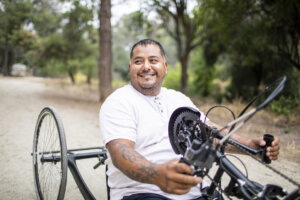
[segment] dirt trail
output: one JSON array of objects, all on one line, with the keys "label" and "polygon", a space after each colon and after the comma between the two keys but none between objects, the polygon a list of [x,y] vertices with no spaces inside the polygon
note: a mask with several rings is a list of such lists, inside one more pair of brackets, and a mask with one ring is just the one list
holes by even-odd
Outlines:
[{"label": "dirt trail", "polygon": [[[50,105],[54,106],[61,116],[64,126],[66,134],[68,148],[75,148],[97,146],[102,145],[98,124],[98,117],[99,105],[94,101],[88,101],[72,100],[64,97],[65,90],[60,91],[56,89],[48,87],[44,79],[34,78],[6,78],[0,77],[0,113],[1,117],[0,126],[0,151],[2,154],[0,157],[0,199],[22,199],[26,200],[31,199],[35,199],[35,194],[33,182],[32,163],[32,159],[30,155],[32,151],[32,143],[35,124],[39,113],[43,107]],[[78,163],[83,175],[94,194],[97,199],[106,199],[105,179],[103,166],[93,171],[93,166],[97,163],[97,159],[92,159],[87,161],[79,161]],[[83,199],[73,180],[69,172],[67,188],[65,199]]]},{"label": "dirt trail", "polygon": [[[100,106],[96,100],[98,95],[92,95],[86,100],[86,93],[78,93],[59,87],[49,87],[46,79],[28,77],[24,78],[8,78],[0,77],[0,113],[1,117],[0,126],[0,151],[2,154],[0,157],[0,199],[22,199],[26,200],[31,199],[35,199],[32,170],[32,159],[30,155],[32,147],[33,134],[37,117],[42,108],[46,106],[51,105],[55,107],[61,116],[65,129],[68,149],[75,148],[97,146],[102,145],[98,124],[98,113]],[[98,162],[95,158],[87,161],[79,161],[78,163],[84,177],[96,198],[99,199],[106,199],[106,195],[104,167],[93,170],[93,166]],[[250,179],[262,181],[264,183],[279,183],[290,190],[295,187],[277,176],[271,171],[260,165],[250,159],[245,157],[243,159],[247,165]],[[281,158],[277,161],[271,164],[300,183],[300,167],[299,162],[295,162]],[[83,199],[70,173],[69,172],[67,188],[65,199]]]}]

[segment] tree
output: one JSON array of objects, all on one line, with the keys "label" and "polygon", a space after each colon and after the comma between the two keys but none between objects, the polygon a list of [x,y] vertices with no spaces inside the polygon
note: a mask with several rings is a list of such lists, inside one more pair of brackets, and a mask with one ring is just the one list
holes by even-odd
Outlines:
[{"label": "tree", "polygon": [[78,65],[69,65],[75,62],[68,62],[72,60],[77,60],[85,57],[82,51],[86,43],[85,42],[84,34],[88,32],[92,27],[89,23],[93,19],[92,10],[85,6],[86,5],[81,5],[80,0],[73,1],[74,8],[68,12],[64,14],[67,20],[67,24],[63,27],[63,31],[62,35],[66,43],[66,51],[64,55],[64,59],[68,74],[72,81],[72,83],[75,83],[75,78],[74,76],[78,69]]},{"label": "tree", "polygon": [[202,44],[205,39],[201,37],[202,35],[202,29],[198,28],[200,22],[198,18],[194,17],[192,13],[188,13],[187,8],[188,0],[173,0],[169,1],[165,0],[154,0],[150,1],[150,8],[154,7],[156,11],[159,15],[161,20],[161,26],[164,27],[168,34],[176,41],[177,47],[177,55],[179,60],[181,64],[181,86],[180,90],[185,93],[187,89],[188,78],[188,74],[187,72],[188,68],[189,56],[192,50],[193,50],[198,46]]},{"label": "tree", "polygon": [[111,23],[111,1],[109,0],[101,0],[99,17],[100,15],[100,26],[99,30],[100,44],[100,48],[99,69],[99,83],[100,101],[102,101],[103,102],[112,91],[112,72],[111,68],[112,64],[112,44]]},{"label": "tree", "polygon": [[35,1],[34,0],[32,14],[33,12],[32,20],[34,27],[35,32],[41,37],[46,37],[50,35],[55,33],[62,28],[61,21],[62,17],[62,13],[60,9],[58,8],[62,7],[62,4],[58,1],[60,0],[38,0],[40,1]]},{"label": "tree", "polygon": [[30,10],[31,12],[32,5],[30,1],[28,0],[12,1],[6,0],[4,0],[0,2],[0,28],[1,26],[0,33],[0,47],[3,48],[3,61],[2,72],[4,76],[10,75],[9,74],[9,53],[13,54],[12,51],[17,45],[18,44],[13,43],[12,39],[14,36],[14,34],[20,34],[17,32],[22,31],[24,23],[29,22],[29,20],[31,15]]},{"label": "tree", "polygon": [[[286,89],[290,88],[289,85],[296,80],[295,74],[299,74],[299,70],[300,62],[299,58],[300,36],[299,26],[300,10],[300,2],[295,0],[287,1],[267,1],[269,0],[257,1],[248,0],[242,1],[235,0],[231,1],[211,0],[204,0],[199,6],[196,13],[202,20],[202,26],[205,27],[206,40],[204,44],[204,57],[208,66],[212,66],[219,59],[221,55],[226,55],[230,60],[231,79],[231,83],[228,88],[228,98],[232,99],[237,97],[241,97],[246,100],[257,94],[260,86],[270,82],[283,74],[287,74],[289,83]],[[288,91],[289,95],[295,95],[291,90]]]},{"label": "tree", "polygon": [[[47,66],[48,61],[54,60],[58,62],[62,63],[63,69],[67,73],[70,78],[72,83],[75,84],[75,75],[78,71],[83,65],[88,68],[91,68],[91,63],[84,60],[85,59],[94,54],[90,54],[93,51],[88,37],[91,33],[92,27],[90,23],[93,18],[92,9],[93,8],[89,8],[83,4],[78,0],[74,0],[76,1],[72,1],[72,5],[71,9],[64,13],[59,17],[59,22],[57,19],[54,21],[58,21],[57,27],[62,27],[56,31],[39,28],[41,33],[46,35],[42,40],[41,49],[40,64]],[[49,18],[53,19],[52,17],[48,16]]]}]

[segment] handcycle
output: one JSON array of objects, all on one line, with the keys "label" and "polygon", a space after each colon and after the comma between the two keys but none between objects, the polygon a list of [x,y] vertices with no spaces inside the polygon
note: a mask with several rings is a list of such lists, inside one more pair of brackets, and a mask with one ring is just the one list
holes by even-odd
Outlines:
[{"label": "handcycle", "polygon": [[[200,187],[202,195],[208,199],[214,199],[214,193],[216,189],[222,194],[226,195],[230,199],[233,197],[250,200],[255,199],[264,199],[268,200],[283,199],[288,200],[295,199],[300,200],[300,184],[268,165],[266,165],[272,163],[266,155],[266,147],[271,146],[274,136],[269,134],[264,134],[264,139],[266,143],[265,147],[258,149],[253,149],[238,142],[230,137],[235,132],[247,122],[260,110],[267,106],[282,90],[286,80],[285,75],[267,87],[257,96],[251,100],[249,104],[245,107],[237,118],[231,110],[225,106],[215,106],[209,109],[205,116],[205,120],[211,110],[217,107],[227,108],[232,113],[234,120],[223,127],[218,129],[217,128],[206,124],[200,120],[201,113],[193,108],[187,107],[182,107],[175,110],[172,115],[169,122],[169,136],[170,142],[175,153],[183,155],[180,161],[193,167],[195,176],[203,177],[207,177],[212,181],[209,186],[204,188]],[[272,184],[263,185],[257,182],[252,181],[237,168],[227,157],[225,150],[228,144],[232,145],[244,153],[247,154],[287,180],[297,187],[292,192],[288,193],[287,190],[278,185]],[[247,110],[259,97],[263,97],[264,95],[268,96],[254,108],[247,112]],[[221,178],[226,173],[230,178],[229,184],[225,187],[221,185]],[[213,178],[208,174],[213,164],[216,164],[217,170]],[[261,154],[261,162],[256,156]],[[227,135],[221,132],[227,129]],[[242,163],[244,167],[246,166]]]},{"label": "handcycle", "polygon": [[[283,198],[287,200],[294,199],[300,199],[300,184],[277,171],[275,171],[298,187],[289,194],[279,186],[271,184],[264,185],[250,180],[228,159],[225,153],[226,146],[229,144],[238,147],[239,149],[257,159],[254,155],[261,154],[264,162],[268,163],[270,162],[265,155],[266,147],[261,149],[253,149],[239,143],[231,138],[231,134],[235,132],[260,110],[273,100],[283,89],[286,77],[282,77],[269,86],[260,94],[251,101],[242,111],[238,117],[219,130],[206,124],[200,120],[200,114],[198,111],[188,107],[182,107],[175,110],[171,116],[169,123],[169,136],[170,142],[175,153],[183,155],[181,161],[193,167],[195,176],[208,177],[211,179],[210,187],[200,188],[202,195],[208,199],[213,199],[215,190],[217,189],[229,198],[234,197],[245,199],[278,199]],[[58,113],[51,107],[45,107],[39,115],[35,130],[33,144],[33,170],[37,199],[63,199],[65,194],[67,178],[67,168],[69,168],[82,195],[86,199],[95,199],[82,177],[76,164],[76,160],[94,158],[99,158],[99,163],[93,167],[95,168],[103,164],[106,159],[106,150],[103,146],[75,149],[67,149],[63,125]],[[264,96],[268,91],[269,93],[263,102],[250,111],[246,112],[249,107],[260,97]],[[230,177],[230,181],[227,187],[223,189],[220,183],[224,173]],[[213,178],[209,177],[208,173],[214,163],[218,164],[218,170]],[[266,135],[265,138],[268,147],[272,141],[272,135]],[[222,130],[230,128],[228,135],[222,134]],[[94,150],[94,152],[82,153],[76,153],[85,150]]]}]

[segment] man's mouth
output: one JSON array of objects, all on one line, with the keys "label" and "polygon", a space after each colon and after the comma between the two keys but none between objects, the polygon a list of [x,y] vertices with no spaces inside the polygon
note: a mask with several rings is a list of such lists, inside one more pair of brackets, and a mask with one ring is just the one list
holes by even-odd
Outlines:
[{"label": "man's mouth", "polygon": [[154,72],[150,72],[152,73],[147,72],[149,73],[138,73],[138,76],[143,77],[149,77],[154,76],[157,74]]}]

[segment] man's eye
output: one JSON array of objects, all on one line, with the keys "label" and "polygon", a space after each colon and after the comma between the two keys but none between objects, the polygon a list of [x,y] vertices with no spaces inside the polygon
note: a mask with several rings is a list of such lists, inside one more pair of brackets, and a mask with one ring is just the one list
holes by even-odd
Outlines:
[{"label": "man's eye", "polygon": [[159,61],[155,59],[153,59],[152,58],[151,63],[157,63]]},{"label": "man's eye", "polygon": [[141,60],[137,60],[136,59],[135,64],[141,64],[143,62]]}]

